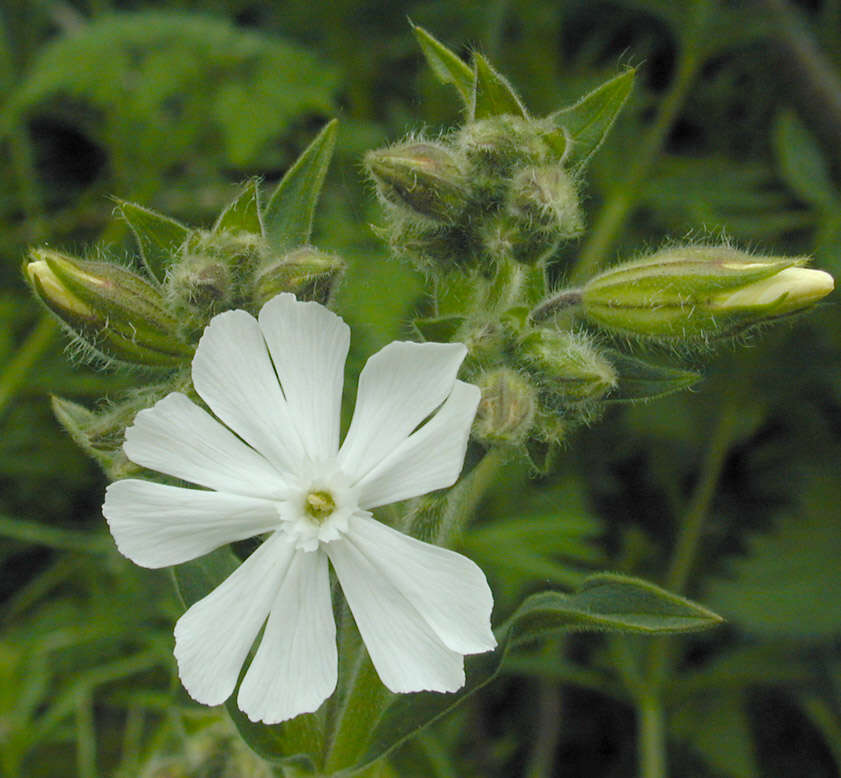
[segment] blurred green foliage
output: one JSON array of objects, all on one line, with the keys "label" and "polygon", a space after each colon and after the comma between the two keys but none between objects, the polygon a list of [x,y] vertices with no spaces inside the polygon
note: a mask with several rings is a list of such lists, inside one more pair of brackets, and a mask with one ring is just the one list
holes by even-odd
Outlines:
[{"label": "blurred green foliage", "polygon": [[[18,274],[26,246],[42,243],[71,250],[96,239],[129,256],[135,249],[108,196],[141,202],[191,223],[206,224],[250,174],[275,181],[329,117],[340,117],[339,147],[317,215],[314,241],[351,263],[337,306],[353,326],[352,371],[377,347],[406,331],[423,285],[411,269],[391,260],[369,227],[380,215],[360,175],[361,153],[418,127],[447,128],[459,119],[453,95],[425,70],[406,15],[463,54],[478,46],[511,81],[537,115],[567,105],[629,63],[640,68],[637,89],[591,166],[585,188],[588,232],[556,257],[552,270],[558,279],[657,248],[666,238],[721,236],[765,254],[813,254],[819,267],[841,273],[841,2],[638,0],[497,0],[491,3],[395,2],[189,2],[7,0],[0,10],[0,205],[0,774],[16,776],[259,775],[236,749],[220,713],[200,709],[179,690],[171,654],[172,624],[179,611],[167,575],[131,567],[113,548],[99,512],[105,480],[52,420],[48,392],[88,404],[121,394],[133,378],[68,364],[52,323],[43,323]],[[486,570],[497,596],[496,620],[508,617],[524,594],[542,588],[570,589],[596,567],[644,576],[717,608],[730,624],[711,636],[651,643],[583,636],[520,650],[499,680],[369,773],[383,776],[634,775],[634,678],[655,668],[668,737],[671,774],[714,778],[837,774],[841,767],[840,477],[841,465],[841,315],[832,297],[814,315],[718,352],[705,382],[692,392],[637,406],[616,406],[568,447],[553,474],[535,481],[519,463],[508,465],[460,543]],[[700,551],[679,570],[673,553],[689,525],[700,528]]]}]

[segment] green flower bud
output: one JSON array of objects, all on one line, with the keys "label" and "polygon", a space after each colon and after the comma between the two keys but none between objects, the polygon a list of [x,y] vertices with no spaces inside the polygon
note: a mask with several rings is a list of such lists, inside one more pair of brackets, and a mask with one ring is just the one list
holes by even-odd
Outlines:
[{"label": "green flower bud", "polygon": [[164,298],[158,289],[134,273],[115,264],[80,260],[45,248],[31,251],[31,261],[25,265],[24,272],[39,299],[71,330],[85,343],[105,356],[133,364],[162,367],[182,365],[192,357],[192,348],[176,337],[177,321],[166,310]]},{"label": "green flower bud", "polygon": [[488,371],[480,377],[478,384],[481,390],[481,397],[472,431],[476,438],[487,444],[519,444],[525,440],[533,423],[537,402],[537,392],[528,379],[511,369],[503,367]]},{"label": "green flower bud", "polygon": [[559,238],[569,238],[580,234],[583,228],[583,223],[577,191],[572,179],[559,164],[546,166],[528,167],[518,172],[513,179],[509,196],[508,211],[522,222],[537,230],[543,230],[555,235]]},{"label": "green flower bud", "polygon": [[538,375],[546,392],[556,397],[562,405],[600,400],[617,384],[616,372],[610,362],[598,352],[594,345],[582,334],[543,328],[539,328],[522,338],[519,355],[528,367]]},{"label": "green flower bud", "polygon": [[255,275],[253,297],[255,305],[259,307],[276,295],[282,292],[292,292],[301,300],[314,300],[325,305],[329,302],[346,266],[342,259],[305,245],[288,253],[279,260],[264,267]]},{"label": "green flower bud", "polygon": [[231,306],[233,294],[233,281],[230,268],[221,258],[205,255],[188,255],[183,257],[173,269],[167,281],[168,288],[177,308],[183,307],[204,313],[209,317]]},{"label": "green flower bud", "polygon": [[550,155],[550,150],[542,138],[542,129],[536,122],[511,115],[502,115],[468,123],[461,130],[456,139],[457,147],[464,153],[474,172],[492,177],[510,178],[518,167],[542,164]]},{"label": "green flower bud", "polygon": [[659,339],[688,340],[731,335],[745,329],[804,309],[832,291],[835,282],[828,273],[803,267],[807,258],[757,257],[724,246],[720,247],[686,247],[664,250],[646,259],[618,266],[591,279],[580,292],[583,314],[594,323],[609,330]]},{"label": "green flower bud", "polygon": [[412,143],[369,152],[365,159],[366,166],[377,186],[378,193],[388,203],[407,210],[412,214],[437,223],[452,223],[463,210],[467,203],[467,190],[465,178],[456,156],[441,144],[425,143]]}]

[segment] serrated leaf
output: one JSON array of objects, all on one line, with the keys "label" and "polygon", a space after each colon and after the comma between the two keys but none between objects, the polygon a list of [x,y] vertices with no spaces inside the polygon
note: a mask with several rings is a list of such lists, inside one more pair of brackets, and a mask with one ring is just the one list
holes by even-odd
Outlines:
[{"label": "serrated leaf", "polygon": [[444,343],[452,342],[458,331],[465,321],[465,317],[456,315],[438,317],[420,318],[413,319],[412,325],[424,341]]},{"label": "serrated leaf", "polygon": [[704,377],[700,373],[679,368],[652,364],[613,350],[607,350],[605,355],[616,370],[619,382],[605,401],[616,403],[644,401],[662,397],[689,388]]},{"label": "serrated leaf", "polygon": [[600,574],[588,578],[577,592],[568,595],[556,592],[545,592],[530,596],[498,632],[504,633],[495,652],[465,657],[466,684],[455,694],[422,693],[397,696],[374,728],[364,756],[350,769],[359,770],[385,755],[419,731],[454,708],[470,695],[487,684],[497,675],[510,648],[542,636],[565,631],[596,630],[639,633],[653,635],[704,629],[717,625],[722,620],[706,608],[642,580],[614,574]]},{"label": "serrated leaf", "polygon": [[169,217],[134,203],[118,200],[118,212],[128,224],[136,239],[143,262],[151,277],[161,283],[165,280],[167,271],[173,260],[175,253],[187,237],[189,229],[179,222]]},{"label": "serrated leaf", "polygon": [[490,64],[485,57],[476,52],[473,59],[474,67],[474,80],[471,104],[471,118],[476,120],[509,114],[522,118],[527,118],[528,114],[525,108],[510,83],[497,71]]},{"label": "serrated leaf", "polygon": [[[251,722],[236,706],[237,688],[227,702],[226,707],[238,731],[250,748],[263,758],[272,762],[297,765],[308,768],[317,766],[322,749],[322,735],[316,714],[304,714],[281,724],[273,725]],[[190,607],[212,591],[239,567],[240,561],[230,548],[226,546],[197,559],[177,566],[172,571],[177,592],[185,607]]]},{"label": "serrated leaf", "polygon": [[452,84],[457,90],[463,101],[466,108],[470,108],[472,100],[474,75],[472,69],[453,52],[437,40],[424,29],[410,22],[415,36],[430,67],[437,78],[444,84]]},{"label": "serrated leaf", "polygon": [[804,201],[822,208],[829,207],[838,202],[838,195],[831,179],[825,156],[817,141],[794,113],[784,112],[778,118],[773,135],[775,151],[782,177],[793,191]]},{"label": "serrated leaf", "polygon": [[805,487],[801,487],[802,503],[797,509],[780,517],[771,531],[753,536],[749,541],[746,555],[732,560],[727,575],[711,582],[707,595],[710,602],[730,621],[747,632],[766,637],[809,639],[829,639],[841,634],[841,566],[837,563],[841,555],[841,523],[838,511],[841,495],[837,466],[833,469],[830,462],[814,462]]},{"label": "serrated leaf", "polygon": [[330,121],[285,174],[272,195],[263,214],[263,220],[266,238],[273,249],[280,253],[309,242],[315,210],[335,145],[338,123],[335,119]]},{"label": "serrated leaf", "polygon": [[227,207],[222,211],[213,228],[214,234],[226,231],[235,233],[240,232],[252,233],[262,235],[263,231],[260,209],[260,197],[258,179],[253,178],[245,184],[237,195]]},{"label": "serrated leaf", "polygon": [[579,169],[585,166],[602,144],[631,92],[635,77],[635,69],[630,68],[604,83],[572,105],[556,112],[550,116],[557,126],[565,129],[570,146],[567,158],[568,164]]}]

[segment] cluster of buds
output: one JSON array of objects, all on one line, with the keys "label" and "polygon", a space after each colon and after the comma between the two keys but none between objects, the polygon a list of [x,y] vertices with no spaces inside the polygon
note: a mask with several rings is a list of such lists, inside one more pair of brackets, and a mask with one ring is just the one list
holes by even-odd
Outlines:
[{"label": "cluster of buds", "polygon": [[434,74],[456,88],[465,104],[465,125],[434,142],[412,138],[393,147],[368,153],[365,163],[387,214],[383,232],[395,254],[408,259],[435,279],[431,316],[414,322],[424,338],[457,340],[468,345],[467,376],[483,389],[473,436],[484,445],[519,447],[531,456],[536,443],[555,447],[577,426],[594,420],[608,403],[646,400],[691,386],[701,375],[677,366],[650,363],[625,352],[634,338],[677,346],[703,344],[803,311],[835,287],[830,274],[804,267],[806,258],[757,257],[727,246],[677,246],[600,273],[582,286],[549,293],[545,268],[561,242],[578,236],[583,228],[578,189],[584,167],[605,137],[632,87],[633,70],[620,74],[570,106],[542,118],[531,117],[508,82],[478,53],[469,66],[424,30],[414,30]]},{"label": "cluster of buds", "polygon": [[[332,121],[316,138],[282,180],[264,206],[257,180],[246,182],[232,202],[225,207],[211,229],[193,229],[136,204],[122,203],[118,211],[135,235],[140,251],[139,269],[130,269],[112,261],[86,260],[46,248],[33,249],[23,267],[24,275],[36,296],[73,336],[79,352],[108,365],[113,363],[165,371],[156,379],[163,394],[181,386],[199,338],[210,319],[221,311],[236,308],[256,313],[268,299],[281,292],[293,292],[299,299],[330,303],[345,266],[342,260],[309,245],[314,210],[335,142],[336,124]],[[74,438],[114,474],[119,469],[118,454],[123,430],[148,398],[139,394],[96,415],[58,400],[56,414]]]},{"label": "cluster of buds", "polygon": [[440,273],[457,268],[482,267],[509,260],[532,265],[548,258],[563,241],[579,235],[583,225],[574,175],[564,166],[563,155],[544,140],[546,121],[500,116],[472,121],[453,134],[437,141],[411,140],[392,147],[367,153],[366,166],[389,218],[382,231],[395,254],[404,257],[423,270]]}]

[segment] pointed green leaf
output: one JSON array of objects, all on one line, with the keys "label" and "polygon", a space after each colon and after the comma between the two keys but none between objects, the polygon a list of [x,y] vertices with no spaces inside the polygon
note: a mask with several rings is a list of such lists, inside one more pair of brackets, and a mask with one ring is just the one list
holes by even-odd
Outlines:
[{"label": "pointed green leaf", "polygon": [[557,592],[544,592],[530,596],[498,632],[504,634],[494,652],[465,657],[466,684],[456,694],[421,693],[397,696],[374,728],[364,756],[352,769],[358,770],[376,761],[422,729],[454,708],[467,697],[488,683],[497,675],[510,648],[541,636],[564,631],[595,630],[637,633],[653,635],[700,630],[715,626],[721,622],[720,617],[699,605],[643,580],[612,574],[598,574],[588,578],[577,592],[568,595]]},{"label": "pointed green leaf", "polygon": [[426,341],[444,343],[452,342],[465,320],[465,316],[451,315],[449,316],[427,318],[418,318],[413,320],[413,326],[420,336]]},{"label": "pointed green leaf", "polygon": [[442,44],[424,29],[410,22],[416,38],[426,58],[428,64],[441,83],[454,85],[461,97],[466,108],[471,108],[474,76],[471,68],[449,49]]},{"label": "pointed green leaf", "polygon": [[570,146],[567,160],[570,165],[579,168],[583,167],[600,147],[629,96],[633,86],[636,69],[630,68],[604,83],[571,106],[558,111],[550,117],[558,127],[565,129]]},{"label": "pointed green leaf", "polygon": [[825,155],[814,137],[794,113],[785,112],[779,118],[776,124],[773,138],[776,155],[782,176],[791,189],[805,202],[824,208],[832,206],[838,201],[838,195],[832,183]]},{"label": "pointed green leaf", "polygon": [[167,271],[173,260],[175,253],[187,237],[190,229],[175,220],[137,204],[118,200],[118,212],[128,224],[137,241],[144,264],[152,278],[159,282],[163,282]]},{"label": "pointed green leaf", "polygon": [[[237,689],[225,705],[239,732],[250,748],[263,758],[271,762],[291,764],[307,768],[316,766],[322,750],[322,738],[321,729],[315,714],[304,714],[281,724],[273,725],[251,722],[236,706]],[[176,590],[185,607],[189,607],[207,595],[227,578],[241,563],[230,548],[226,546],[197,559],[178,566],[172,569]]]},{"label": "pointed green leaf", "polygon": [[483,119],[506,114],[510,114],[526,119],[528,115],[525,108],[510,83],[492,67],[485,57],[477,52],[474,56],[474,85],[471,114],[473,119]]},{"label": "pointed green leaf", "polygon": [[702,379],[703,375],[697,372],[668,366],[655,365],[629,356],[617,351],[610,350],[604,353],[615,369],[618,377],[618,384],[605,401],[615,403],[645,401],[665,396],[692,386]]},{"label": "pointed green leaf", "polygon": [[335,145],[338,124],[336,119],[330,121],[286,173],[269,200],[263,218],[266,237],[273,249],[280,253],[309,242],[315,210]]},{"label": "pointed green leaf", "polygon": [[219,233],[224,231],[233,232],[244,232],[262,235],[263,231],[260,211],[258,179],[252,178],[243,187],[231,203],[222,211],[213,228],[213,233]]}]

